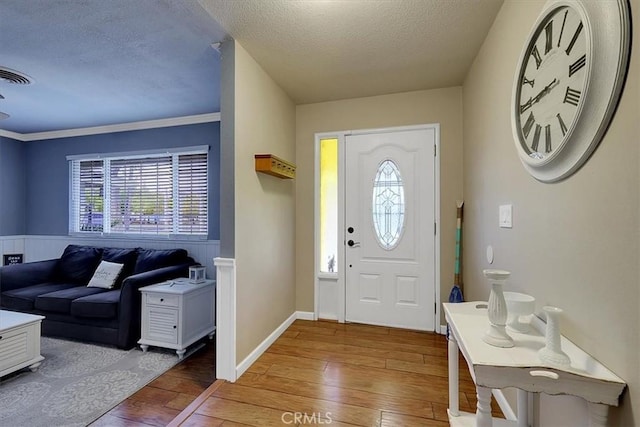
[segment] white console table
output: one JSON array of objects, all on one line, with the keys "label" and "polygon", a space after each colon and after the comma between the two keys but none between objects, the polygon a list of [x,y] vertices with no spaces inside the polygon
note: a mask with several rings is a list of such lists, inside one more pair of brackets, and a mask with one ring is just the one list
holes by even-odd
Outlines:
[{"label": "white console table", "polygon": [[[627,385],[624,381],[567,339],[562,336],[562,349],[571,358],[571,366],[561,367],[546,364],[540,361],[537,351],[545,346],[544,334],[534,328],[526,334],[509,331],[516,345],[511,348],[498,348],[485,343],[482,338],[489,325],[486,302],[469,302],[464,303],[443,303],[444,309],[450,332],[448,348],[449,394],[449,425],[458,427],[527,426],[527,392],[544,393],[551,395],[563,394],[581,397],[588,402],[590,427],[605,426],[609,406],[617,406],[619,397]],[[459,411],[458,400],[458,353],[459,349],[466,360],[477,391],[477,409],[475,415]],[[491,418],[491,389],[500,389],[513,386],[518,389],[518,421],[509,421]]]}]

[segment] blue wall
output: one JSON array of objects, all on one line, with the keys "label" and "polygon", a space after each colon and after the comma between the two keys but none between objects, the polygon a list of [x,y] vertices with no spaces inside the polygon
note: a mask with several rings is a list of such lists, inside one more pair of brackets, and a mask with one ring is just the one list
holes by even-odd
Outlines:
[{"label": "blue wall", "polygon": [[25,144],[5,137],[0,137],[0,236],[21,235],[25,234],[26,230],[25,211],[26,190],[25,157]]},{"label": "blue wall", "polygon": [[219,175],[220,161],[220,122],[209,123],[97,135],[64,138],[30,142],[26,143],[26,217],[26,234],[35,235],[68,235],[69,166],[65,156],[81,154],[119,152],[164,148],[209,145],[209,240],[218,240],[220,233],[219,227],[220,195]]}]

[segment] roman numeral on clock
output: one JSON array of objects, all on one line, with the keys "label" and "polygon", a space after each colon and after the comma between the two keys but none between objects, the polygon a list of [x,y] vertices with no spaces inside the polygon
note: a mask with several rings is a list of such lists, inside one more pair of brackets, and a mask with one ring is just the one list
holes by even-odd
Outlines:
[{"label": "roman numeral on clock", "polygon": [[545,27],[545,56],[552,48],[552,44],[553,30],[552,23],[553,25],[553,20],[551,20]]},{"label": "roman numeral on clock", "polygon": [[581,91],[573,89],[567,86],[566,93],[565,91],[564,103],[568,103],[577,106],[579,102],[581,94]]},{"label": "roman numeral on clock", "polygon": [[551,133],[551,126],[552,125],[548,124],[545,127],[545,152],[549,154],[552,150]]},{"label": "roman numeral on clock", "polygon": [[559,47],[560,46],[563,33],[565,25],[568,12],[568,10],[565,10],[565,14],[564,15],[560,33],[557,46]]},{"label": "roman numeral on clock", "polygon": [[538,124],[536,124],[531,147],[532,151],[537,152],[538,150],[539,141],[542,127]]},{"label": "roman numeral on clock", "polygon": [[577,60],[572,64],[569,67],[569,77],[570,77],[586,65],[586,54],[584,54]]},{"label": "roman numeral on clock", "polygon": [[523,76],[523,77],[522,85],[529,84],[533,89],[535,80],[528,80],[526,76]]},{"label": "roman numeral on clock", "polygon": [[537,47],[538,46],[534,46],[533,50],[532,50],[531,54],[534,58],[536,63],[536,68],[537,70],[540,66],[542,62],[542,59]]},{"label": "roman numeral on clock", "polygon": [[570,55],[571,51],[573,48],[576,42],[583,27],[583,26],[582,22],[580,22],[565,52],[566,52],[567,55]]},{"label": "roman numeral on clock", "polygon": [[562,132],[562,135],[565,136],[567,131],[567,128],[559,112],[556,116],[559,122],[560,127]]},{"label": "roman numeral on clock", "polygon": [[522,130],[525,137],[526,138],[527,138],[531,130],[531,129],[535,123],[535,119],[532,112],[530,114]]}]

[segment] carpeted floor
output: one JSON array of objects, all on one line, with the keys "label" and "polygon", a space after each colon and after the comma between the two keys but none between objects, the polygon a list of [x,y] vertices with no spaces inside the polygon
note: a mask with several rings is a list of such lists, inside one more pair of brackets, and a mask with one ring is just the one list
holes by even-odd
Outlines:
[{"label": "carpeted floor", "polygon": [[177,363],[178,359],[174,351],[152,348],[146,354],[137,348],[125,351],[110,347],[88,344],[72,341],[42,337],[41,342],[41,353],[45,358],[37,372],[27,370],[0,378],[0,425],[16,427],[59,426],[86,426],[101,415]]}]

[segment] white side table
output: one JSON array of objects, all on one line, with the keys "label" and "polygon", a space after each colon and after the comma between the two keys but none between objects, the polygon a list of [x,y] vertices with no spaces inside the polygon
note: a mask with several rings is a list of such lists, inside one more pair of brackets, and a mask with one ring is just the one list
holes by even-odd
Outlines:
[{"label": "white side table", "polygon": [[199,284],[192,284],[185,277],[166,282],[141,288],[142,296],[142,304],[141,321],[142,325],[141,338],[138,342],[145,353],[150,345],[166,348],[175,349],[179,359],[183,358],[187,347],[207,334],[211,340],[215,332],[215,280],[208,280]]},{"label": "white side table", "polygon": [[16,312],[0,310],[0,377],[21,369],[27,367],[34,371],[40,366],[44,358],[40,353],[41,321],[45,318],[42,316]]},{"label": "white side table", "polygon": [[[450,330],[448,349],[449,363],[449,420],[451,426],[473,426],[480,427],[505,426],[527,427],[526,392],[554,395],[566,394],[581,397],[588,402],[590,427],[605,427],[609,406],[617,406],[626,383],[600,363],[563,336],[561,349],[571,358],[571,365],[560,367],[547,364],[539,359],[538,351],[545,346],[545,335],[536,329],[526,334],[509,331],[515,345],[511,348],[502,348],[489,345],[481,339],[489,324],[485,302],[468,302],[464,303],[444,303],[443,307]],[[513,386],[518,389],[518,421],[514,422],[492,418],[490,405],[491,389],[500,389]],[[458,411],[458,349],[462,352],[477,390],[477,410],[475,414]]]}]

